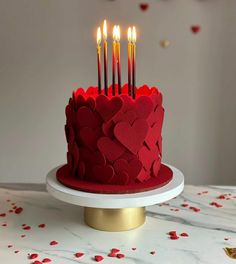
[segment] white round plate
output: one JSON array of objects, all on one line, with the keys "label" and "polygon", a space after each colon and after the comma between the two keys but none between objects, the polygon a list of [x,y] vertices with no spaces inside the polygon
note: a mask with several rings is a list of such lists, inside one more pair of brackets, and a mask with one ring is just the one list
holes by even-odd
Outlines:
[{"label": "white round plate", "polygon": [[129,208],[142,207],[160,203],[164,202],[173,198],[179,195],[183,191],[184,185],[184,176],[182,172],[173,166],[167,165],[173,172],[173,179],[169,183],[162,187],[148,191],[136,193],[126,194],[106,194],[92,193],[75,190],[67,187],[61,184],[56,178],[56,172],[60,166],[50,171],[47,176],[46,181],[47,186],[47,190],[51,195],[60,200],[68,203],[82,206],[86,207],[99,208],[108,208],[112,209],[119,208]]}]

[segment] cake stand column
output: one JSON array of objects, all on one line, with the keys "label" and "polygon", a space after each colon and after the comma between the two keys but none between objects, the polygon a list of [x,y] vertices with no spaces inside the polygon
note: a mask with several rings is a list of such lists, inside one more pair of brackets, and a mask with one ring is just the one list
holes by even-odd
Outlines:
[{"label": "cake stand column", "polygon": [[138,227],[144,224],[146,216],[145,215],[145,207],[129,208],[110,209],[104,208],[98,208],[84,207],[84,220],[87,225],[95,229],[105,231],[112,231],[110,232],[119,231],[125,231],[133,229]]}]

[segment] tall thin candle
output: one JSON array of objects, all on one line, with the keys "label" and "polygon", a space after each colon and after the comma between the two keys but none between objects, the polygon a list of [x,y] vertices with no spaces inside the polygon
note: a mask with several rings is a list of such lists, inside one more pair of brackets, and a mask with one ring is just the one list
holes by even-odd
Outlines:
[{"label": "tall thin candle", "polygon": [[117,61],[117,65],[118,81],[118,93],[121,94],[121,77],[120,62],[120,29],[119,24],[116,29],[117,29],[116,32],[117,33],[116,36],[116,41],[117,39],[116,45],[116,49],[117,53],[116,55]]},{"label": "tall thin candle", "polygon": [[114,97],[115,93],[115,81],[116,77],[115,79],[116,73],[116,42],[117,28],[115,25],[113,28],[113,37],[112,54],[112,94]]},{"label": "tall thin candle", "polygon": [[107,66],[107,27],[106,20],[104,20],[103,27],[103,36],[104,52],[104,89],[105,95],[108,95],[108,91],[107,78],[107,69],[108,71]]},{"label": "tall thin candle", "polygon": [[134,26],[132,29],[132,96],[134,100],[136,96],[136,29]]},{"label": "tall thin candle", "polygon": [[130,97],[131,95],[131,59],[132,53],[131,55],[132,51],[132,36],[131,27],[129,27],[128,30],[128,93]]},{"label": "tall thin candle", "polygon": [[100,47],[101,39],[101,31],[100,26],[97,30],[97,60],[98,76],[98,93],[101,94],[101,45]]}]

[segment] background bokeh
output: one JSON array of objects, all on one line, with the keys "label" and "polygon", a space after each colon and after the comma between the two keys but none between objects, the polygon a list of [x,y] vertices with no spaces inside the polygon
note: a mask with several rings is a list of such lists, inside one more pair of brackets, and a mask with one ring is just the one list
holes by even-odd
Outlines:
[{"label": "background bokeh", "polygon": [[[184,172],[188,184],[235,184],[236,158],[236,64],[236,0],[153,0],[142,2],[149,4],[145,12],[139,8],[142,1],[126,0],[0,0],[0,182],[44,182],[46,174],[51,168],[66,161],[66,143],[64,135],[64,125],[65,121],[64,108],[73,89],[80,86],[87,87],[97,83],[96,64],[96,49],[95,38],[97,26],[101,24],[103,19],[107,18],[111,37],[111,25],[120,24],[122,32],[121,54],[123,83],[127,81],[126,74],[126,28],[130,25],[136,25],[138,30],[137,55],[137,84],[157,85],[164,94],[165,118],[163,133],[163,141],[164,161],[176,166]],[[160,40],[170,40],[169,48],[160,47]],[[192,34],[191,25],[200,25],[200,31],[196,34]]]}]

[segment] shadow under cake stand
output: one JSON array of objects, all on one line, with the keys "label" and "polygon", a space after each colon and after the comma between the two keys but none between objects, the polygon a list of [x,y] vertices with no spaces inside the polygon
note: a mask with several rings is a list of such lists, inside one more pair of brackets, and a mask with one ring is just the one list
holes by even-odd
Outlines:
[{"label": "shadow under cake stand", "polygon": [[170,182],[162,187],[148,191],[126,194],[107,194],[93,193],[75,190],[62,185],[56,178],[56,172],[60,166],[50,171],[46,177],[47,190],[51,195],[60,200],[72,204],[82,206],[84,207],[84,220],[87,225],[98,230],[109,231],[121,231],[130,230],[138,227],[144,223],[146,218],[145,211],[145,207],[148,206],[165,202],[179,195],[183,191],[184,185],[184,176],[181,171],[174,167],[169,165],[167,165],[173,172],[173,177]]}]

